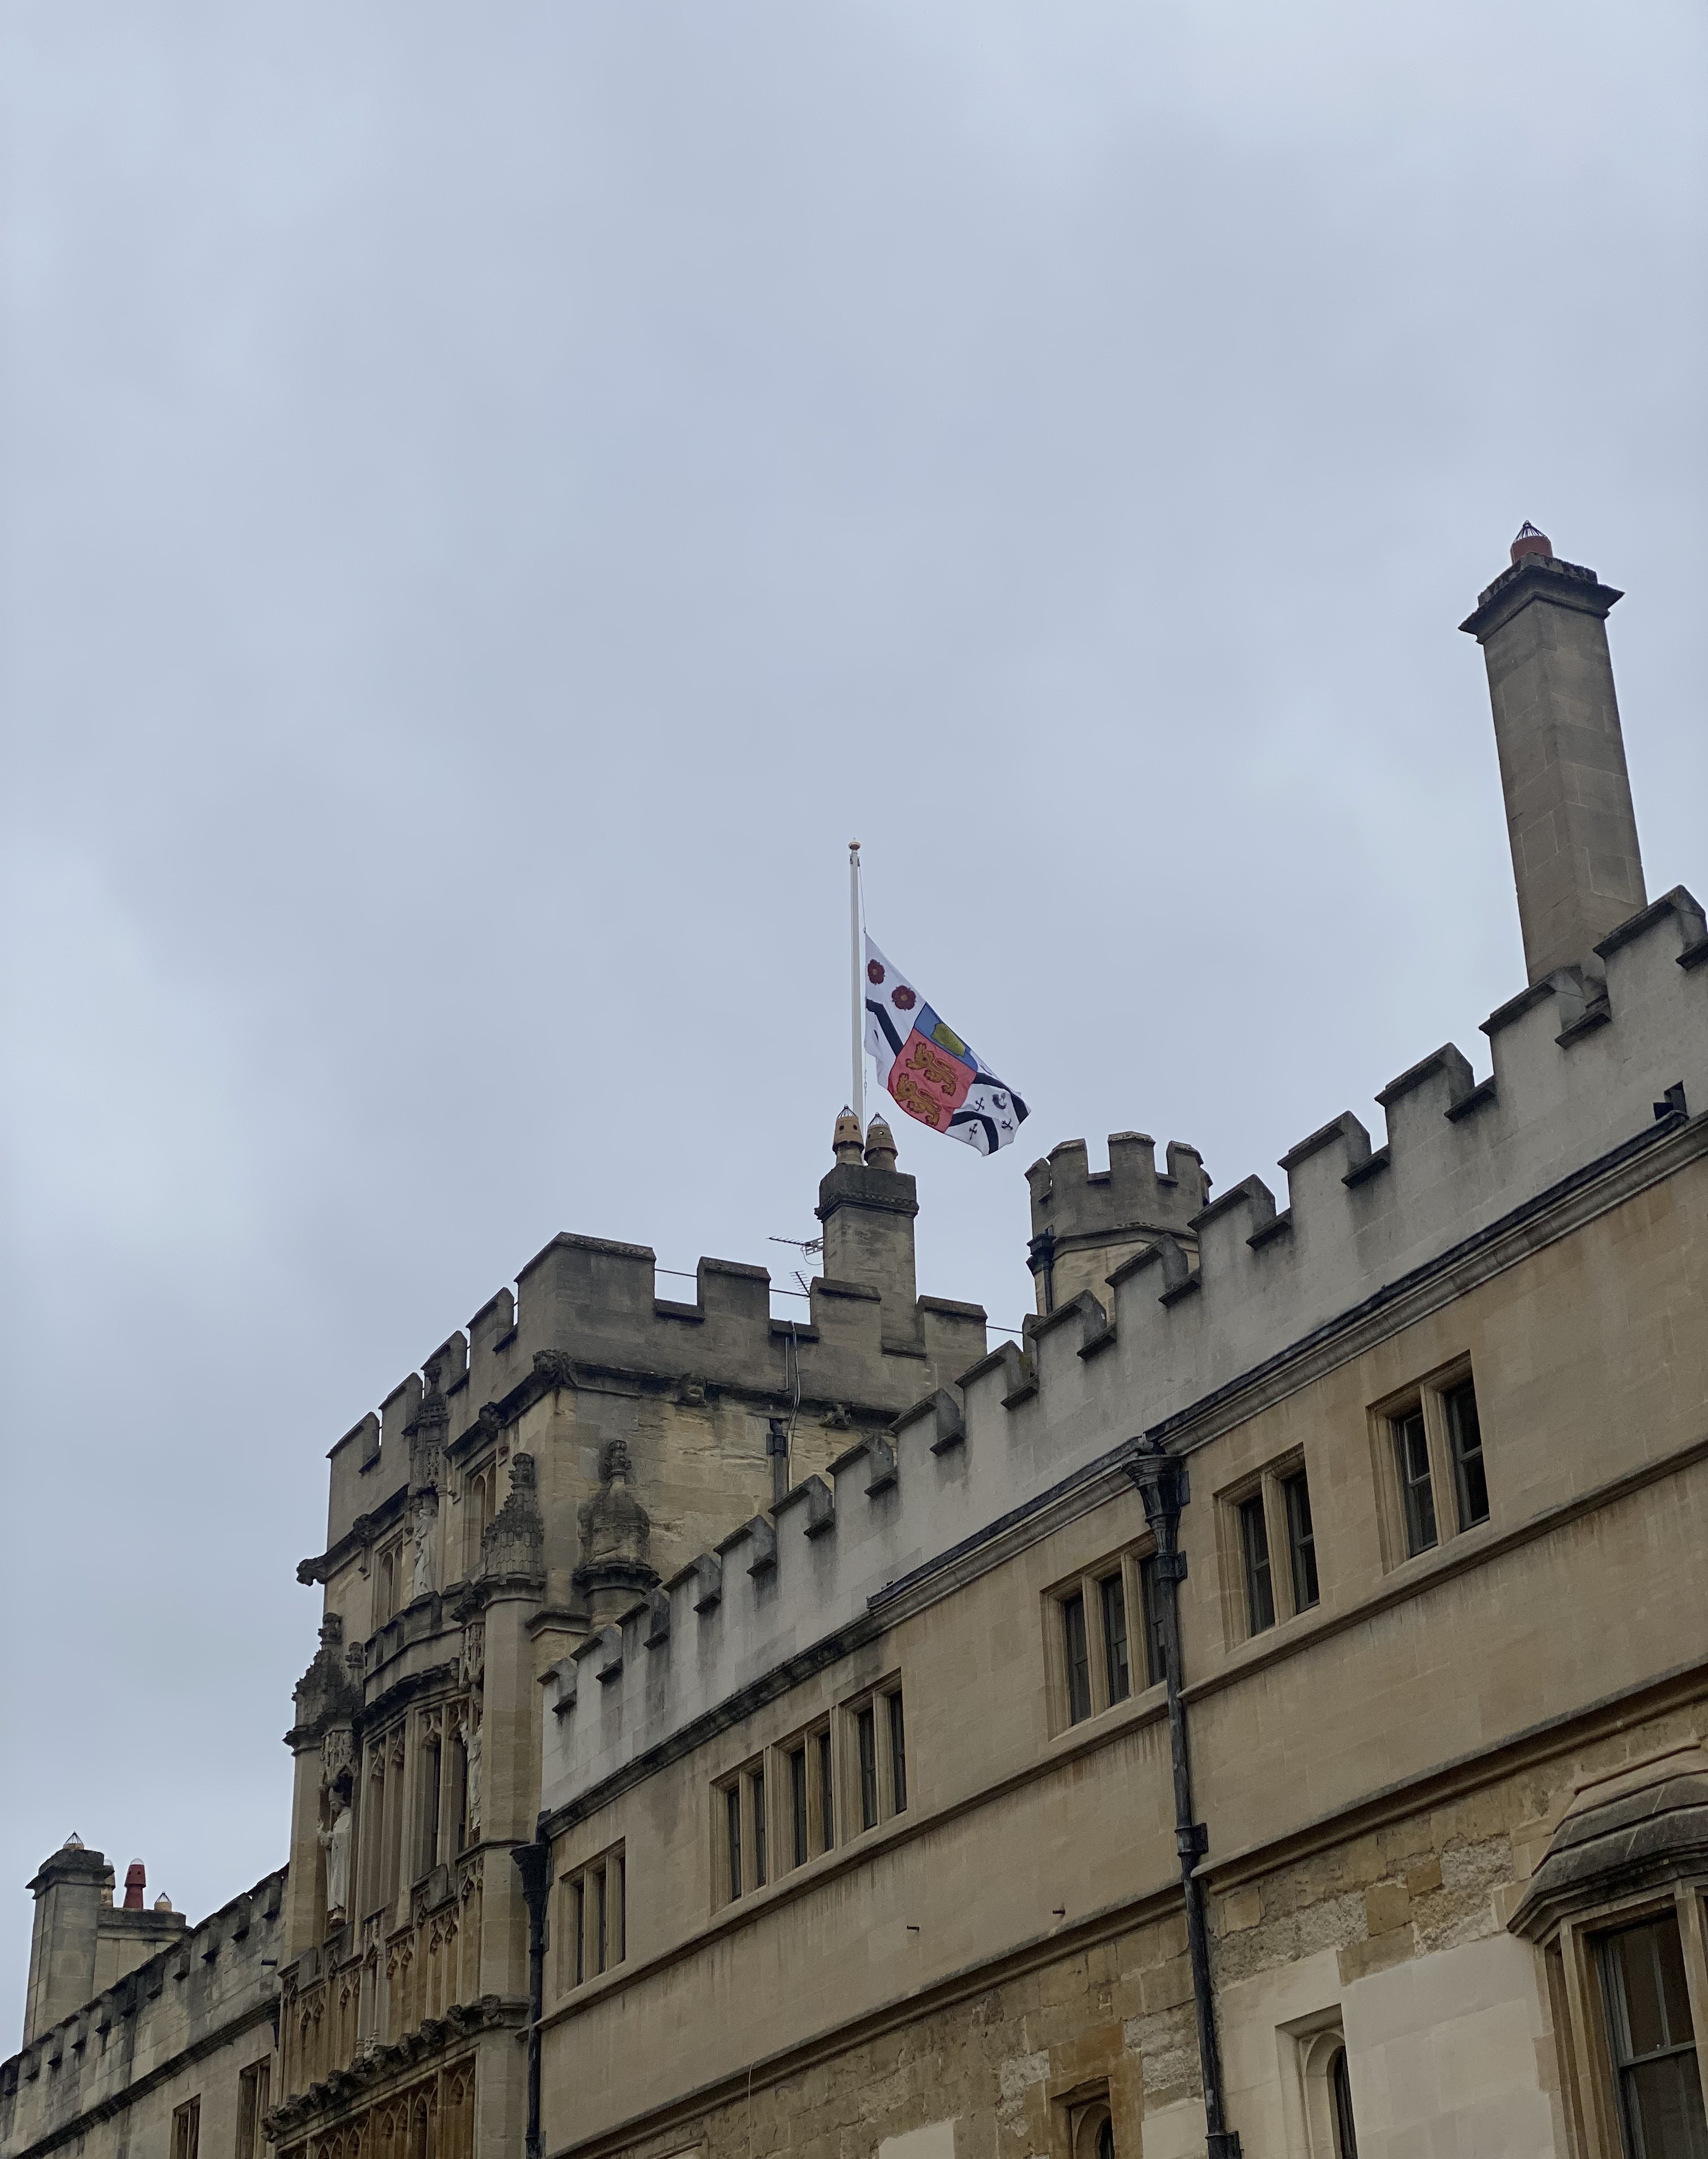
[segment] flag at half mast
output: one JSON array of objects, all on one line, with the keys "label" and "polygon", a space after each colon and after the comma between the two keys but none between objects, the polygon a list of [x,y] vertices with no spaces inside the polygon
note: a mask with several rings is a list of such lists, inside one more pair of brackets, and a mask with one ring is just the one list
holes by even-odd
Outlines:
[{"label": "flag at half mast", "polygon": [[988,1155],[1012,1142],[1028,1111],[1023,1100],[994,1074],[945,1023],[867,936],[865,940],[865,1046],[877,1065],[880,1082],[902,1110],[910,1116]]}]

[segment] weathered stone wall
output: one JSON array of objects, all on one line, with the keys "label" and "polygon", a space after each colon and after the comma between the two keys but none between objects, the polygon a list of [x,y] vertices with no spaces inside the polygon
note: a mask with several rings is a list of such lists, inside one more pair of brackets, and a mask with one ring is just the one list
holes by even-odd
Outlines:
[{"label": "weathered stone wall", "polygon": [[[1302,2120],[1308,2049],[1324,2030],[1346,2041],[1362,2151],[1381,2159],[1457,2136],[1459,2150],[1557,2155],[1568,2152],[1558,2049],[1542,1956],[1506,1930],[1518,1898],[1580,1780],[1700,1735],[1708,1722],[1707,1692],[1667,1712],[1616,1726],[1352,1835],[1326,1838],[1307,1855],[1243,1877],[1234,1866],[1212,1895],[1213,1960],[1230,2109],[1248,2152],[1302,2158],[1317,2150]],[[629,2137],[611,2133],[582,2147],[619,2159],[660,2159],[691,2147],[713,2159],[787,2151],[805,2159],[866,2159],[894,2140],[932,2131],[943,2159],[1076,2159],[1075,2119],[1106,2098],[1120,2151],[1167,2159],[1203,2148],[1203,2115],[1183,1921],[1167,1913],[1039,1949],[895,2008],[879,2031],[841,2036],[727,2078]],[[582,2073],[599,2068],[598,2053],[582,2052]]]},{"label": "weathered stone wall", "polygon": [[1507,1923],[1580,1782],[1698,1737],[1708,1725],[1708,1690],[1654,1716],[1586,1719],[1581,1733],[1493,1775],[1469,1772],[1426,1809],[1400,1810],[1349,1835],[1325,1835],[1308,1854],[1262,1872],[1214,1869],[1212,1955],[1225,2041],[1230,2105],[1250,2151],[1303,2151],[1289,2115],[1299,2095],[1291,2027],[1310,2029],[1323,2011],[1335,2012],[1348,2045],[1361,2154],[1411,2151],[1421,2136],[1477,2151],[1566,2153],[1560,2054],[1541,1953],[1509,1934]]},{"label": "weathered stone wall", "polygon": [[173,2109],[194,2096],[201,2099],[200,2151],[204,2159],[221,2159],[235,2150],[239,2076],[257,2063],[272,2063],[285,1877],[281,1872],[267,1877],[56,2024],[0,2068],[0,2159],[61,2151],[87,2159],[167,2159]]},{"label": "weathered stone wall", "polygon": [[[1453,2062],[1483,2043],[1441,2006],[1457,1991],[1500,2037],[1492,2061],[1451,2069],[1518,2150],[1554,2150],[1547,2001],[1536,1953],[1507,1934],[1500,1904],[1562,1811],[1574,1761],[1607,1739],[1607,1718],[1641,1725],[1659,1675],[1708,1673],[1708,1628],[1695,1582],[1708,1527],[1708,1336],[1693,1320],[1708,1302],[1708,1166],[1699,1129],[1665,1127],[1635,1185],[1619,1163],[1523,1226],[1480,1273],[1457,1269],[1421,1301],[1385,1300],[1331,1354],[1319,1344],[1191,1431],[1182,1619],[1196,1799],[1219,1894],[1216,1975],[1230,2047],[1229,2088],[1260,2123],[1286,2105],[1276,2047],[1340,2016],[1349,2048]],[[675,1670],[698,1681],[701,1709],[657,1695],[646,1727],[666,1742],[621,1755],[552,1818],[558,1877],[622,1840],[629,1882],[628,1965],[574,1994],[549,1990],[545,2048],[549,2149],[605,2151],[658,2110],[673,2119],[729,2064],[866,2048],[868,2024],[910,2024],[940,1992],[1003,1968],[1052,1933],[1176,1897],[1169,1763],[1160,1688],[1069,1723],[1062,1703],[1058,1593],[1146,1545],[1142,1506],[1119,1465],[1096,1466],[934,1566],[886,1580],[861,1604],[804,1596],[790,1629],[787,1569],[834,1568],[851,1464],[836,1473],[836,1530],[813,1535],[805,1499],[775,1517],[775,1561],[749,1573],[758,1529],[724,1549],[721,1600],[701,1612],[687,1587],[671,1598],[666,1643],[652,1607],[580,1658],[570,1722],[587,1716],[593,1737]],[[731,1903],[721,1903],[713,1796],[724,1778],[766,1760],[770,1792],[795,1737],[893,1677],[903,1688],[910,1732],[908,1819],[881,1825]],[[1438,1545],[1410,1559],[1387,1532],[1385,1401],[1468,1359],[1482,1411],[1490,1517],[1461,1533],[1443,1489]],[[1306,1472],[1312,1494],[1320,1601],[1249,1636],[1234,1503],[1278,1462]],[[1183,1966],[1174,1997],[1121,2006],[1122,2050],[1141,2057],[1147,2159],[1202,2140]],[[969,1420],[964,1437],[898,1465],[972,1477],[977,1448],[1017,1426]],[[730,1692],[720,1646],[746,1613],[753,1662]],[[857,1534],[887,1503],[858,1481],[847,1504]],[[813,1615],[847,1623],[841,1638],[808,1633]],[[766,1643],[789,1652],[763,1679]]]},{"label": "weathered stone wall", "polygon": [[1073,2159],[1074,2111],[1106,2098],[1121,2150],[1138,2151],[1146,2112],[1196,2111],[1202,2129],[1183,1922],[1167,1915],[1090,1939],[922,2008],[894,2028],[800,2063],[759,2071],[752,2086],[673,2113],[668,2125],[633,2142],[612,2141],[603,2148],[631,2159],[657,2159],[693,2146],[711,2159],[747,2159],[749,2153],[788,2151],[805,2159],[867,2159],[890,2140],[952,2123],[954,2159]]}]

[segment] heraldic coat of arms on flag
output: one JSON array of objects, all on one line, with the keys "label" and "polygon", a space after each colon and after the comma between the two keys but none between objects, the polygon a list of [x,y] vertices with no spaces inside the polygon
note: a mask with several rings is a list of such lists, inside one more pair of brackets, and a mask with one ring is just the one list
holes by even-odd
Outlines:
[{"label": "heraldic coat of arms on flag", "polygon": [[881,1083],[903,1111],[914,1119],[990,1154],[1012,1142],[1028,1111],[1022,1100],[991,1073],[867,937],[865,940],[865,1046],[877,1066]]}]

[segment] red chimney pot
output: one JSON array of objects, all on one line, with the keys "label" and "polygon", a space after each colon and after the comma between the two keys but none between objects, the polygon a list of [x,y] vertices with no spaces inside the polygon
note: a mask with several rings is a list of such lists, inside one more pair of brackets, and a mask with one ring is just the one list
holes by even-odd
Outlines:
[{"label": "red chimney pot", "polygon": [[134,1861],[128,1866],[125,1880],[124,1909],[140,1911],[144,1908],[145,1868],[142,1861]]}]

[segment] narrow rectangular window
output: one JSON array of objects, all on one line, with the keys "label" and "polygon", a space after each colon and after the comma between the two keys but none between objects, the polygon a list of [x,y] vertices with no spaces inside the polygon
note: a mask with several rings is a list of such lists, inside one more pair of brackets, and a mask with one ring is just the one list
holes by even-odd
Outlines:
[{"label": "narrow rectangular window", "polygon": [[270,2063],[262,2061],[245,2068],[240,2074],[239,2105],[235,2159],[261,2159],[263,2140],[260,2124],[269,2107]]},{"label": "narrow rectangular window", "polygon": [[750,1787],[753,1813],[753,1830],[754,1887],[764,1887],[768,1878],[768,1853],[765,1780],[762,1769],[751,1775]]},{"label": "narrow rectangular window", "polygon": [[818,1747],[820,1784],[820,1848],[825,1851],[833,1849],[836,1841],[832,1743],[828,1729],[818,1735]]},{"label": "narrow rectangular window", "polygon": [[789,1758],[790,1788],[790,1814],[792,1833],[792,1865],[798,1866],[805,1863],[809,1856],[809,1818],[808,1762],[806,1748],[803,1746],[791,1751]]},{"label": "narrow rectangular window", "polygon": [[726,1850],[729,1894],[732,1898],[738,1898],[743,1892],[740,1786],[738,1782],[727,1788],[725,1794],[726,1830]]},{"label": "narrow rectangular window", "polygon": [[1111,1704],[1127,1700],[1131,1690],[1125,1587],[1122,1576],[1119,1573],[1105,1577],[1100,1586],[1105,1649],[1110,1701]]},{"label": "narrow rectangular window", "polygon": [[573,1934],[572,1955],[573,1984],[578,1986],[583,1982],[586,1974],[585,1967],[586,1923],[586,1884],[584,1877],[577,1877],[572,1886],[572,1920]]},{"label": "narrow rectangular window", "polygon": [[442,1745],[436,1738],[423,1749],[422,1774],[423,1781],[422,1799],[422,1844],[417,1871],[417,1878],[430,1873],[437,1863],[441,1808]]},{"label": "narrow rectangular window", "polygon": [[596,1974],[603,1973],[607,1967],[608,1943],[608,1873],[607,1867],[600,1866],[593,1872],[595,1915],[594,1919],[594,1970]]},{"label": "narrow rectangular window", "polygon": [[458,1856],[464,1848],[467,1840],[468,1747],[466,1727],[454,1742],[452,1760],[452,1856]]},{"label": "narrow rectangular window", "polygon": [[172,2127],[172,2159],[198,2159],[199,2099],[197,2095],[174,2110]]},{"label": "narrow rectangular window", "polygon": [[1167,1677],[1165,1641],[1162,1613],[1162,1587],[1155,1554],[1141,1558],[1139,1567],[1141,1593],[1144,1616],[1147,1685],[1161,1685]]},{"label": "narrow rectangular window", "polygon": [[1629,2159],[1695,2159],[1708,2152],[1708,2134],[1678,1923],[1671,1914],[1606,1937],[1600,1945],[1602,1975],[1623,2134]]},{"label": "narrow rectangular window", "polygon": [[1421,1406],[1393,1421],[1393,1430],[1409,1556],[1436,1546],[1438,1535],[1424,1416]]},{"label": "narrow rectangular window", "polygon": [[1254,1635],[1274,1625],[1276,1611],[1267,1528],[1263,1496],[1260,1493],[1240,1504],[1239,1516],[1245,1567],[1249,1633]]},{"label": "narrow rectangular window", "polygon": [[1479,1419],[1473,1385],[1468,1380],[1447,1392],[1443,1397],[1454,1471],[1459,1525],[1462,1531],[1488,1520],[1489,1506]]},{"label": "narrow rectangular window", "polygon": [[615,1905],[611,1923],[611,1962],[619,1965],[629,1953],[629,1862],[619,1851],[611,1863],[611,1893]]},{"label": "narrow rectangular window", "polygon": [[859,1768],[862,1829],[870,1829],[877,1825],[878,1819],[878,1796],[875,1712],[869,1706],[858,1711],[856,1720]]},{"label": "narrow rectangular window", "polygon": [[907,1805],[907,1779],[903,1698],[898,1690],[888,1696],[893,1806],[896,1815],[904,1811]]},{"label": "narrow rectangular window", "polygon": [[1089,1717],[1092,1709],[1089,1649],[1083,1594],[1077,1592],[1062,1601],[1061,1608],[1070,1724]]},{"label": "narrow rectangular window", "polygon": [[1290,1570],[1295,1611],[1303,1611],[1318,1604],[1320,1596],[1312,1513],[1306,1473],[1302,1469],[1281,1481],[1287,1530]]}]

